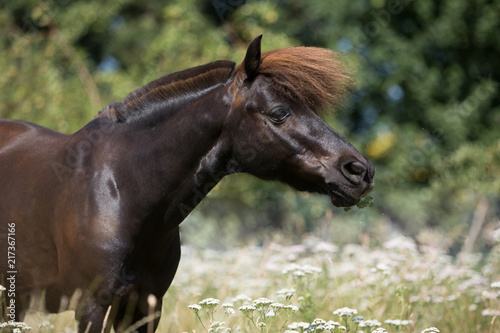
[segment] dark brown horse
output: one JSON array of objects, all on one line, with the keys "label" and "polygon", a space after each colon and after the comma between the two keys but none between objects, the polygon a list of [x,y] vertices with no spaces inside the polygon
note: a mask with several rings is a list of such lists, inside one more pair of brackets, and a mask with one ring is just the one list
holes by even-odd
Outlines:
[{"label": "dark brown horse", "polygon": [[[112,105],[74,135],[64,135],[30,123],[11,120],[0,120],[0,247],[2,283],[7,287],[7,319],[11,319],[14,305],[16,318],[20,319],[33,292],[43,290],[48,311],[59,311],[62,296],[70,297],[77,290],[83,291],[77,312],[80,333],[91,324],[90,332],[101,332],[107,311],[110,307],[106,329],[120,330],[148,315],[148,295],[157,296],[156,310],[160,310],[162,298],[174,277],[180,257],[179,224],[223,176],[244,171],[264,179],[284,182],[299,190],[327,194],[335,206],[353,206],[373,188],[374,166],[340,135],[325,123],[316,112],[337,103],[344,94],[348,79],[333,51],[318,48],[298,47],[271,51],[260,55],[260,35],[250,43],[244,62],[238,66],[228,61],[218,61],[162,77],[133,92],[122,101]],[[13,280],[16,292],[8,293]],[[141,326],[138,332],[146,332],[147,326]]]}]

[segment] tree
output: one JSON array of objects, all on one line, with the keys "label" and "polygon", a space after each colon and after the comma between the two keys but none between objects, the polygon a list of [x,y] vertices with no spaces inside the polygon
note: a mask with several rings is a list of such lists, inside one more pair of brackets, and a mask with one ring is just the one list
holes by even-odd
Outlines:
[{"label": "tree", "polygon": [[[500,0],[420,0],[323,1],[319,0],[242,1],[216,0],[207,1],[197,0],[140,3],[129,0],[110,1],[22,0],[5,4],[0,10],[0,19],[5,33],[0,36],[0,91],[1,97],[0,116],[31,121],[68,134],[80,128],[105,106],[124,97],[139,86],[168,73],[219,59],[242,61],[248,41],[263,32],[263,50],[296,45],[311,45],[327,47],[343,53],[359,84],[350,104],[328,121],[374,161],[377,168],[374,207],[363,213],[335,211],[336,220],[361,219],[375,221],[384,218],[397,223],[405,232],[415,235],[425,226],[435,226],[456,237],[465,235],[477,206],[482,202],[488,202],[485,220],[492,221],[499,217],[500,169],[500,98],[497,93],[500,73],[497,57],[500,45],[497,35],[500,23],[495,14],[500,6]],[[317,221],[332,212],[328,200],[313,196],[309,197],[249,178],[238,176],[225,181],[210,195],[208,208],[198,210],[198,214],[219,223],[216,227],[236,230],[238,222],[251,230],[267,230],[263,225],[302,232],[312,230]]]}]

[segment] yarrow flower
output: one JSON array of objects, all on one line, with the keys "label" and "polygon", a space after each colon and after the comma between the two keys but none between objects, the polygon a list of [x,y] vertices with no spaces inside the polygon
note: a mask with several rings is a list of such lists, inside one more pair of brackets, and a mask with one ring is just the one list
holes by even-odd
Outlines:
[{"label": "yarrow flower", "polygon": [[334,311],[333,314],[341,316],[341,317],[346,316],[351,316],[357,314],[357,310],[355,309],[351,309],[347,307],[343,307],[345,308],[341,308]]},{"label": "yarrow flower", "polygon": [[234,305],[229,303],[226,303],[222,304],[222,305],[225,314],[230,315],[235,313],[234,306]]},{"label": "yarrow flower", "polygon": [[287,274],[291,273],[295,276],[300,276],[311,275],[315,273],[319,273],[323,270],[320,268],[308,265],[303,265],[303,266],[295,264],[291,264],[282,271],[283,274]]},{"label": "yarrow flower", "polygon": [[295,294],[296,290],[292,288],[291,289],[287,289],[285,288],[276,292],[277,296],[279,297],[283,297],[287,299],[287,300],[289,299]]},{"label": "yarrow flower", "polygon": [[500,243],[500,228],[496,229],[495,229],[493,233],[493,239],[498,242]]},{"label": "yarrow flower", "polygon": [[363,321],[364,319],[364,317],[362,316],[357,316],[353,318],[352,317],[352,322],[357,323],[359,323]]},{"label": "yarrow flower", "polygon": [[213,298],[208,298],[199,302],[200,305],[215,306],[219,304],[220,302],[220,300]]},{"label": "yarrow flower", "polygon": [[192,310],[192,311],[196,313],[201,310],[201,306],[197,304],[191,304],[193,305],[188,305],[188,308]]},{"label": "yarrow flower", "polygon": [[492,283],[491,284],[491,288],[496,289],[500,289],[500,281],[496,281]]},{"label": "yarrow flower", "polygon": [[325,320],[318,318],[317,318],[310,324],[310,328],[311,332],[322,332],[325,330],[327,322]]},{"label": "yarrow flower", "polygon": [[46,328],[54,330],[52,329],[54,329],[54,325],[49,322],[50,321],[44,321],[38,325],[38,328],[43,328],[41,329]]},{"label": "yarrow flower", "polygon": [[233,302],[236,303],[240,302],[243,303],[247,302],[251,302],[252,300],[251,298],[244,294],[240,294],[233,298]]},{"label": "yarrow flower", "polygon": [[359,323],[359,327],[376,327],[381,326],[381,323],[377,320],[364,320]]},{"label": "yarrow flower", "polygon": [[493,317],[500,316],[500,312],[499,310],[489,309],[483,309],[481,313],[482,316],[491,316]]},{"label": "yarrow flower", "polygon": [[289,325],[288,326],[289,329],[308,329],[310,326],[310,324],[305,322],[294,322]]},{"label": "yarrow flower", "polygon": [[372,331],[372,333],[388,333],[386,332],[388,331],[383,328],[379,327]]},{"label": "yarrow flower", "polygon": [[397,326],[408,326],[414,322],[410,320],[401,320],[397,319],[393,320],[394,319],[388,319],[390,320],[385,320],[384,323],[387,324]]},{"label": "yarrow flower", "polygon": [[4,322],[0,324],[0,328],[7,328],[14,329],[14,332],[19,330],[24,331],[32,330],[32,328],[25,323],[23,322],[13,322],[7,321],[9,322]]},{"label": "yarrow flower", "polygon": [[421,331],[421,333],[440,333],[440,329],[439,331],[438,329],[434,327],[429,327],[431,328],[427,328]]},{"label": "yarrow flower", "polygon": [[254,311],[257,309],[254,306],[250,305],[245,305],[247,306],[243,306],[239,307],[239,310],[244,313],[244,314],[248,316],[249,315]]},{"label": "yarrow flower", "polygon": [[340,324],[340,323],[331,320],[329,321],[325,324],[325,329],[328,330],[335,330],[336,327],[341,325]]},{"label": "yarrow flower", "polygon": [[200,304],[202,308],[205,309],[210,312],[214,310],[216,306],[220,303],[220,300],[213,298],[208,298],[199,302],[199,306]]},{"label": "yarrow flower", "polygon": [[225,322],[221,322],[215,321],[210,326],[208,333],[223,333],[224,331],[225,326]]},{"label": "yarrow flower", "polygon": [[290,305],[286,305],[282,308],[288,313],[296,312],[300,309],[296,306]]},{"label": "yarrow flower", "polygon": [[258,309],[269,305],[273,303],[273,301],[267,298],[258,298],[253,301],[253,305]]}]

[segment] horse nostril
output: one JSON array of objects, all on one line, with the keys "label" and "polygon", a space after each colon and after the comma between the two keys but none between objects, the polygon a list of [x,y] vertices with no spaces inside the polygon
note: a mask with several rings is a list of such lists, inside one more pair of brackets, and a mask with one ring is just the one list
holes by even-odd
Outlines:
[{"label": "horse nostril", "polygon": [[356,184],[357,184],[361,183],[364,179],[367,171],[367,167],[362,162],[358,161],[353,161],[355,162],[350,162],[343,165],[341,170],[346,178],[352,182]]}]

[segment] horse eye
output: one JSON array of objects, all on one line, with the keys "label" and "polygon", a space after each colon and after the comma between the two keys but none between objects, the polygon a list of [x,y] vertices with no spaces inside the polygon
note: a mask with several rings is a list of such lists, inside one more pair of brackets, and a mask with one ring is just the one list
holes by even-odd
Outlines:
[{"label": "horse eye", "polygon": [[290,114],[286,109],[280,109],[282,108],[272,111],[272,112],[269,116],[269,117],[273,122],[278,123],[283,123]]}]

